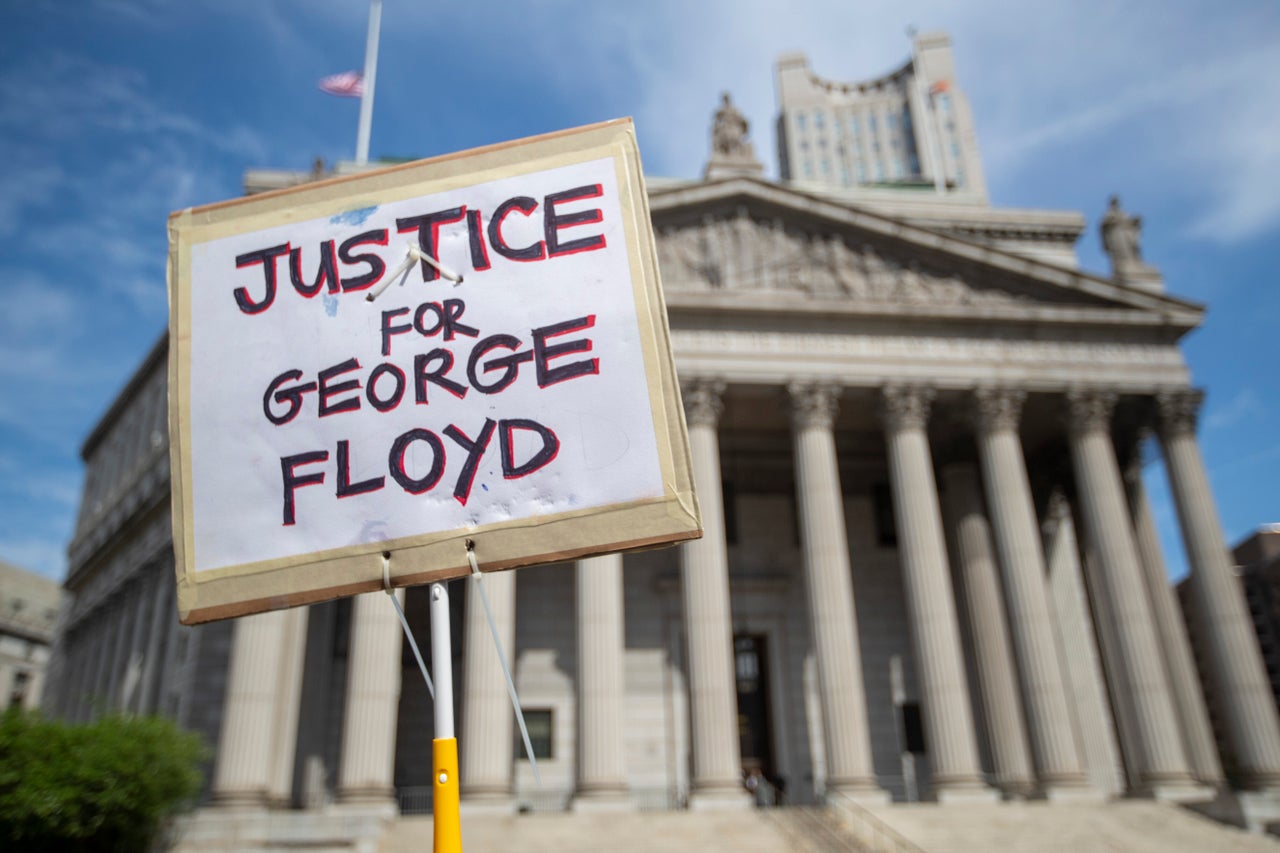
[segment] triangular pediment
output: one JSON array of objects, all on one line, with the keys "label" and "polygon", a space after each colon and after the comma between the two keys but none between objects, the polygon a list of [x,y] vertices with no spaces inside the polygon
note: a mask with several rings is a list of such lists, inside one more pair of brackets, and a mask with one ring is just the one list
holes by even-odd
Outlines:
[{"label": "triangular pediment", "polygon": [[1018,316],[1048,309],[1133,315],[1188,329],[1198,324],[1203,309],[1194,303],[1121,285],[1110,280],[1036,260],[760,179],[734,178],[651,190],[650,201],[665,291],[679,303],[683,294],[718,294],[744,305],[773,294],[799,295],[812,302],[866,309],[905,309],[917,313],[935,310],[947,313]]}]

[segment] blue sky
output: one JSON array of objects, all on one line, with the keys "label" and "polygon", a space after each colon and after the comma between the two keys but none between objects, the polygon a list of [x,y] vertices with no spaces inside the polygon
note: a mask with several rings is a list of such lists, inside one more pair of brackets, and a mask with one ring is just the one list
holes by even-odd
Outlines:
[{"label": "blue sky", "polygon": [[[752,123],[757,152],[774,163],[772,62],[781,51],[804,50],[821,76],[855,79],[892,70],[909,55],[908,25],[952,35],[959,82],[972,102],[992,200],[999,205],[1082,210],[1091,222],[1079,250],[1086,269],[1105,271],[1095,225],[1112,191],[1145,220],[1144,254],[1163,270],[1171,293],[1209,304],[1207,321],[1183,343],[1196,382],[1210,391],[1201,422],[1202,446],[1229,542],[1280,516],[1280,280],[1280,5],[1270,2],[879,2],[554,2],[451,4],[385,0],[371,155],[427,156],[623,115],[634,115],[648,174],[695,178],[707,154],[709,119],[722,90],[729,90]],[[232,0],[7,2],[0,31],[0,295],[7,307],[0,315],[0,558],[60,579],[82,479],[79,445],[165,326],[166,215],[173,209],[237,196],[247,167],[307,168],[315,156],[347,160],[354,152],[358,101],[328,97],[315,89],[320,76],[362,66],[367,3]],[[1147,476],[1171,574],[1181,574],[1185,563],[1162,471],[1155,465]]]}]

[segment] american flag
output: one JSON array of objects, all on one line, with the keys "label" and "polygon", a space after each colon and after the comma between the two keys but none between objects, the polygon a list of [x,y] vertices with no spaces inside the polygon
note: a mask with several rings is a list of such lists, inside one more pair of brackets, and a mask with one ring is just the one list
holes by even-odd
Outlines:
[{"label": "american flag", "polygon": [[363,78],[360,72],[352,70],[328,76],[322,79],[318,85],[320,90],[329,94],[342,97],[363,97]]}]

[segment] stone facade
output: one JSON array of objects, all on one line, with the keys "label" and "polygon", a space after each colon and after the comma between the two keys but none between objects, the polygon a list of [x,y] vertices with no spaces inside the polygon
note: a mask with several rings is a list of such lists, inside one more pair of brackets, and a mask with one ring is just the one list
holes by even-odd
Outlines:
[{"label": "stone facade", "polygon": [[0,561],[0,711],[14,706],[33,710],[40,706],[45,686],[51,645],[60,612],[63,593],[57,582]]},{"label": "stone facade", "polygon": [[[505,689],[471,580],[453,583],[453,650],[464,810],[745,809],[744,771],[755,779],[757,796],[799,804],[833,801],[1099,800],[1129,795],[1202,803],[1228,794],[1186,644],[1132,466],[1144,436],[1159,435],[1177,500],[1226,725],[1241,771],[1229,781],[1269,797],[1280,775],[1280,728],[1225,550],[1195,437],[1196,393],[1178,341],[1202,321],[1202,306],[1075,268],[1076,214],[972,210],[940,194],[936,208],[880,206],[738,172],[699,181],[651,182],[649,197],[706,536],[678,548],[489,576],[485,583],[540,754],[541,787],[517,744]],[[162,339],[84,446],[88,473],[67,586],[74,599],[63,629],[57,711],[79,720],[106,706],[170,713],[217,744],[205,823],[233,814],[270,834],[288,806],[301,810],[294,841],[335,815],[371,817],[430,810],[431,702],[390,607],[380,594],[190,629],[175,625],[169,523]],[[406,590],[407,619],[430,660],[427,589]]]}]

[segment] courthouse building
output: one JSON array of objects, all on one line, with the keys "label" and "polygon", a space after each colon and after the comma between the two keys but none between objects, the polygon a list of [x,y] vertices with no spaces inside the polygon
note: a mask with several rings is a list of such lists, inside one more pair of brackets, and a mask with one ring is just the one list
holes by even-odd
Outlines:
[{"label": "courthouse building", "polygon": [[[1131,796],[1206,803],[1232,787],[1259,801],[1280,785],[1280,724],[1247,610],[1229,560],[1195,433],[1202,392],[1192,386],[1179,341],[1202,321],[1205,307],[1166,293],[1159,273],[1140,258],[1137,222],[1114,202],[1101,223],[1113,268],[1104,275],[1079,269],[1075,246],[1086,224],[1079,213],[991,207],[972,122],[944,36],[919,36],[906,66],[877,80],[843,83],[818,78],[797,55],[778,61],[780,181],[764,178],[741,117],[726,95],[714,120],[708,165],[701,180],[649,180],[649,197],[706,536],[679,547],[485,576],[485,584],[513,666],[543,781],[535,786],[480,605],[464,580],[452,583],[463,808],[518,809],[745,807],[744,774],[785,802],[1091,800]],[[87,474],[66,586],[73,599],[56,652],[55,709],[79,721],[106,707],[171,714],[217,747],[207,786],[210,804],[320,812],[334,804],[385,812],[430,810],[431,701],[383,593],[187,629],[176,624],[166,425],[166,340],[159,341],[83,445]],[[1191,564],[1189,605],[1201,623],[1206,674],[1235,760],[1226,779],[1178,603],[1168,581],[1138,469],[1143,441],[1160,443]],[[409,623],[428,653],[427,588],[404,594]],[[247,192],[301,182],[310,174],[249,172]]]}]

